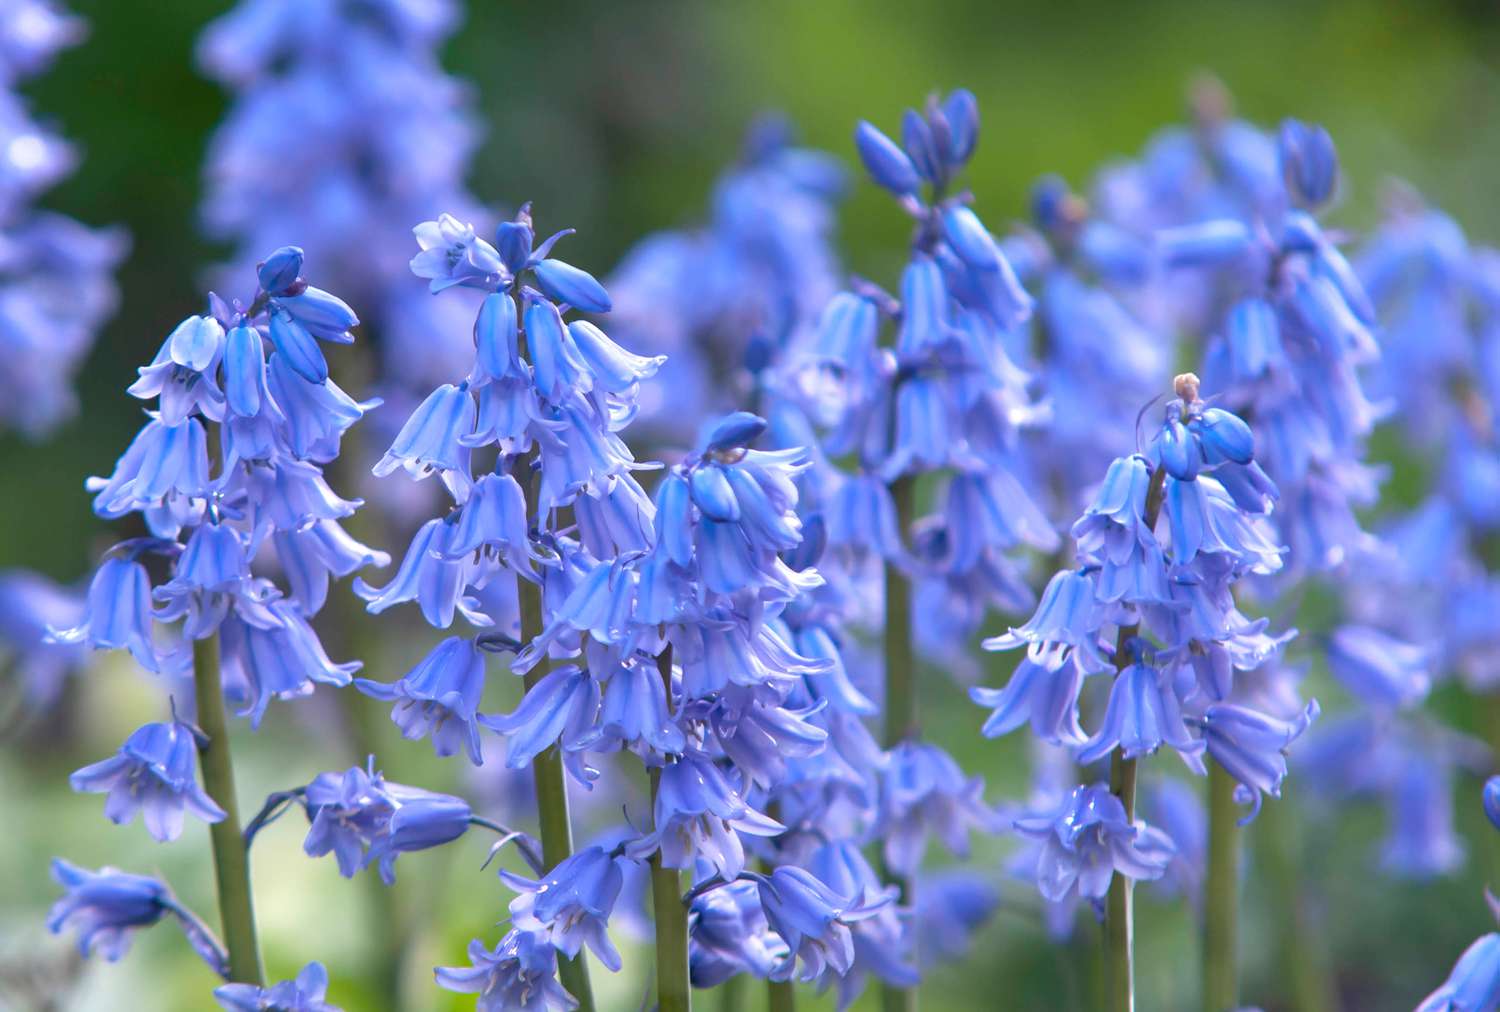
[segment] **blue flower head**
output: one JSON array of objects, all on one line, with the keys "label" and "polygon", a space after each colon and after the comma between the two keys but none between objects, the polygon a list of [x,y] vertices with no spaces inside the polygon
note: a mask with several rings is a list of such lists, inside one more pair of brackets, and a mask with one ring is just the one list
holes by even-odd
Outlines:
[{"label": "blue flower head", "polygon": [[148,877],[126,873],[107,866],[94,873],[59,859],[52,860],[51,876],[66,890],[49,911],[46,927],[55,934],[71,926],[77,933],[78,951],[86,957],[97,951],[113,963],[127,953],[134,931],[154,925],[168,915],[173,916],[198,954],[217,974],[227,974],[227,957],[202,922],[179,904],[164,882]]},{"label": "blue flower head", "polygon": [[1112,878],[1117,873],[1135,880],[1151,880],[1163,875],[1175,848],[1165,834],[1138,821],[1133,824],[1126,819],[1124,807],[1103,782],[1074,788],[1057,810],[1026,815],[1016,820],[1015,827],[1022,834],[1042,842],[1036,872],[1038,886],[1044,898],[1055,903],[1075,894],[1098,905],[1108,892]]},{"label": "blue flower head", "polygon": [[467,953],[472,965],[468,967],[440,967],[435,970],[436,983],[442,988],[460,993],[479,995],[477,1008],[482,1012],[567,1012],[579,1005],[557,980],[557,949],[541,934],[513,927],[491,951],[477,939],[470,942]]},{"label": "blue flower head", "polygon": [[610,971],[618,972],[622,965],[620,956],[607,934],[607,924],[624,881],[618,858],[597,845],[581,849],[562,861],[538,882],[501,871],[501,879],[520,894],[510,903],[509,911],[515,928],[546,938],[561,952],[570,958],[577,957],[585,944]]},{"label": "blue flower head", "polygon": [[157,841],[166,842],[178,838],[187,812],[209,823],[220,822],[226,814],[203,790],[196,780],[197,738],[194,729],[176,719],[171,723],[148,723],[132,733],[115,756],[74,771],[69,780],[75,792],[108,793],[104,813],[117,825],[130,821],[138,810],[143,812],[148,831]]},{"label": "blue flower head", "polygon": [[431,735],[434,751],[440,756],[451,756],[463,750],[475,765],[482,765],[476,712],[485,685],[484,654],[474,641],[458,637],[449,637],[443,641],[409,672],[393,685],[361,678],[354,681],[355,687],[372,698],[395,703],[391,719],[401,728],[403,737],[412,740]]}]

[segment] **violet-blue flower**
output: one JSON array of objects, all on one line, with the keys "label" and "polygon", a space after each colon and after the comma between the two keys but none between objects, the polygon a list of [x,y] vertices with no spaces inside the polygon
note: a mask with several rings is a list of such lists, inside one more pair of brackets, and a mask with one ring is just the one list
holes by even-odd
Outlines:
[{"label": "violet-blue flower", "polygon": [[149,833],[161,843],[176,839],[183,828],[185,814],[190,813],[208,823],[220,822],[226,814],[198,785],[196,773],[197,748],[196,731],[179,720],[168,723],[147,723],[131,734],[115,756],[84,767],[71,774],[69,782],[76,792],[107,793],[105,815],[118,825],[129,821],[141,810]]}]

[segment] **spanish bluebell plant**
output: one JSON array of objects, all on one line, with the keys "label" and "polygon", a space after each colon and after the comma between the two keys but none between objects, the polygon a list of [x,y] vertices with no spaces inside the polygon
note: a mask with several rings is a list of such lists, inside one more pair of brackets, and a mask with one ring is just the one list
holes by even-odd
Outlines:
[{"label": "spanish bluebell plant", "polygon": [[[1020,611],[1032,600],[1012,556],[1023,545],[1050,551],[1057,537],[1017,479],[1016,430],[1032,409],[1024,374],[1008,359],[1007,334],[1028,319],[1032,304],[1003,253],[970,206],[971,196],[953,187],[978,142],[979,114],[973,95],[960,90],[905,114],[899,144],[868,123],[858,125],[855,143],[867,172],[914,220],[911,257],[902,274],[899,301],[862,280],[830,301],[815,332],[787,355],[783,389],[797,395],[810,427],[826,430],[819,456],[852,458],[856,473],[826,472],[819,509],[826,520],[830,555],[853,574],[884,564],[884,762],[874,834],[884,840],[885,875],[903,888],[906,905],[913,903],[910,884],[930,831],[962,850],[968,824],[987,822],[980,782],[966,778],[939,747],[917,740],[913,607],[923,615],[919,644],[929,653],[951,659],[955,634],[973,630],[993,605]],[[928,475],[942,478],[939,512],[918,521],[918,480]],[[915,992],[887,981],[889,1001],[911,1002]],[[893,344],[880,343],[882,317],[895,321]]]},{"label": "spanish bluebell plant", "polygon": [[[331,379],[322,344],[350,343],[357,317],[340,298],[306,283],[301,249],[283,246],[258,265],[256,289],[249,303],[209,295],[206,312],[189,316],[174,328],[128,392],[151,405],[144,425],[107,478],[89,478],[96,514],[107,520],[138,513],[148,533],[112,547],[92,578],[84,614],[72,628],[53,630],[56,639],[97,649],[127,649],[140,666],[181,686],[170,721],[148,723],[132,734],[117,754],[75,772],[74,790],[106,793],[105,814],[120,823],[140,812],[151,835],[162,841],[178,838],[189,813],[210,825],[224,945],[222,950],[159,884],[109,871],[93,878],[59,863],[58,877],[71,892],[51,921],[57,931],[74,910],[88,911],[83,944],[102,929],[110,956],[123,952],[124,928],[174,913],[214,969],[236,983],[260,986],[261,968],[230,748],[226,703],[257,728],[272,701],[308,696],[317,685],[346,686],[359,664],[330,661],[309,621],[325,601],[329,579],[390,560],[351,538],[340,525],[361,503],[337,497],[323,477],[323,467],[337,456],[342,434],[373,405],[352,400]],[[284,588],[251,569],[273,558],[287,580]]]},{"label": "spanish bluebell plant", "polygon": [[[1111,1009],[1134,1008],[1132,884],[1164,874],[1175,848],[1167,836],[1136,817],[1137,760],[1168,745],[1194,773],[1205,774],[1210,760],[1253,819],[1265,795],[1278,796],[1287,768],[1283,753],[1318,714],[1315,701],[1294,714],[1265,713],[1257,704],[1254,672],[1273,660],[1291,634],[1271,635],[1266,619],[1252,620],[1237,609],[1234,584],[1253,575],[1270,575],[1282,565],[1281,550],[1270,537],[1266,519],[1277,492],[1256,461],[1254,436],[1240,417],[1201,401],[1196,376],[1180,375],[1147,452],[1116,458],[1073,532],[1077,565],[1052,577],[1030,621],[984,643],[990,650],[1028,650],[1004,691],[974,689],[975,701],[995,709],[985,733],[999,735],[1030,722],[1044,742],[1076,748],[1076,760],[1085,768],[1109,758],[1109,779],[1079,786],[1056,807],[1017,819],[1016,829],[1045,843],[1037,855],[1036,878],[1043,896],[1054,903],[1075,894],[1091,901],[1106,925],[1107,990]],[[1087,678],[1113,672],[1103,719],[1090,735],[1079,723],[1079,699]]]}]

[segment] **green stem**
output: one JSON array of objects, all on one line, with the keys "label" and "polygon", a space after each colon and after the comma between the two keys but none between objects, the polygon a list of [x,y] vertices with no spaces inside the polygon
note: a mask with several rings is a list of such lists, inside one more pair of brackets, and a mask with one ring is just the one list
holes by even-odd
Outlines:
[{"label": "green stem", "polygon": [[1237,824],[1238,813],[1234,798],[1235,780],[1219,764],[1211,762],[1209,766],[1209,790],[1208,858],[1205,903],[1205,925],[1203,955],[1203,991],[1205,1012],[1228,1012],[1239,1007],[1238,991],[1237,936],[1240,846],[1240,828]]},{"label": "green stem", "polygon": [[[679,870],[663,866],[661,852],[659,848],[650,858],[650,873],[655,924],[658,1012],[691,1012],[691,993],[688,951],[687,907],[684,903]],[[666,688],[669,708],[672,700],[671,681],[672,650],[669,645],[658,658],[658,666]],[[649,771],[653,813],[659,788],[661,773],[660,767]]]},{"label": "green stem", "polygon": [[736,974],[725,981],[716,989],[718,993],[718,1012],[746,1012],[747,1003],[746,984],[747,978],[742,974]]},{"label": "green stem", "polygon": [[796,1006],[796,996],[794,984],[789,981],[768,981],[767,993],[768,999],[768,1012],[795,1012]]},{"label": "green stem", "polygon": [[[1133,880],[1117,872],[1112,879],[1107,898],[1105,925],[1106,984],[1111,1012],[1134,1012],[1133,919]],[[1127,822],[1134,822],[1137,775],[1137,759],[1124,759],[1122,750],[1117,749],[1111,754],[1110,789],[1124,805]]]},{"label": "green stem", "polygon": [[[1134,971],[1133,881],[1117,871],[1112,878],[1106,902],[1105,931],[1105,983],[1111,1012],[1135,1012]],[[1126,759],[1118,747],[1111,755],[1110,790],[1123,804],[1127,823],[1135,824],[1137,774],[1137,759]],[[1151,475],[1141,522],[1147,531],[1154,532],[1163,501],[1166,471],[1159,465]],[[1140,632],[1139,622],[1118,628],[1114,658],[1117,672],[1122,672],[1133,663],[1133,648],[1131,642]]]},{"label": "green stem", "polygon": [[[912,637],[911,588],[906,574],[895,561],[887,560],[884,569],[885,620],[884,625],[885,693],[885,721],[883,743],[887,750],[916,735],[918,726]],[[915,479],[904,475],[893,482],[890,489],[897,516],[897,528],[903,540],[913,520],[915,508]],[[917,1005],[916,990],[888,985],[882,985],[882,1006],[885,1012],[915,1012]],[[909,908],[914,901],[912,882],[884,868],[885,881],[899,888],[899,903]]]},{"label": "green stem", "polygon": [[[554,745],[533,759],[532,766],[537,801],[543,861],[547,870],[551,870],[572,854],[573,846],[565,777],[560,751]],[[559,977],[562,984],[578,1003],[579,1012],[593,1012],[594,1002],[590,977],[584,954],[581,950],[578,956],[560,962]],[[540,636],[543,628],[541,590],[534,582],[517,577],[522,642],[528,644]],[[524,675],[524,684],[528,692],[547,672],[547,663],[544,659]]]},{"label": "green stem", "polygon": [[1255,824],[1258,842],[1257,855],[1264,863],[1267,878],[1276,898],[1275,908],[1282,919],[1279,926],[1281,964],[1285,969],[1284,977],[1291,992],[1288,1008],[1296,1012],[1322,1012],[1339,1007],[1338,995],[1327,959],[1327,938],[1314,924],[1301,878],[1301,842],[1293,808],[1289,804],[1290,785],[1284,785],[1281,798],[1274,803],[1265,805]]},{"label": "green stem", "polygon": [[225,813],[225,818],[209,827],[214,861],[216,884],[222,931],[229,957],[229,977],[232,981],[262,985],[263,979],[254,918],[247,849],[242,834],[222,686],[219,633],[193,642],[194,679],[198,726],[205,736],[199,755],[205,791]]}]

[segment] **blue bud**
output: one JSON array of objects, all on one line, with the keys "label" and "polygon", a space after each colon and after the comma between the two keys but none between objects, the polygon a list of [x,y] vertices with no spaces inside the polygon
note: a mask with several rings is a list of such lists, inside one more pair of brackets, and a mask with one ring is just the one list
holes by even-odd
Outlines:
[{"label": "blue bud", "polygon": [[476,351],[474,381],[499,379],[520,374],[516,305],[514,299],[507,293],[491,293],[483,302],[475,321],[474,332]]},{"label": "blue bud", "polygon": [[1213,407],[1205,409],[1200,418],[1193,421],[1190,426],[1202,449],[1205,461],[1212,466],[1227,460],[1240,464],[1250,464],[1254,454],[1254,436],[1249,426],[1238,416],[1223,409]]},{"label": "blue bud", "polygon": [[1194,481],[1199,471],[1201,454],[1193,436],[1178,418],[1169,418],[1163,425],[1158,438],[1158,450],[1161,463],[1172,477],[1182,481]]},{"label": "blue bud", "polygon": [[1000,268],[1000,252],[991,235],[975,213],[968,206],[952,205],[943,214],[944,237],[963,261],[971,268],[982,271],[991,271]]},{"label": "blue bud", "polygon": [[278,352],[284,356],[294,372],[311,383],[321,384],[327,381],[329,374],[327,363],[316,341],[305,327],[284,310],[276,309],[270,315],[270,336]]},{"label": "blue bud", "polygon": [[945,167],[935,147],[932,131],[921,115],[909,108],[902,116],[902,146],[919,174],[930,182],[936,182],[943,177]]},{"label": "blue bud", "polygon": [[1159,231],[1156,237],[1156,245],[1166,267],[1210,267],[1229,263],[1237,259],[1250,249],[1252,238],[1248,226],[1242,222],[1230,219],[1220,219]]},{"label": "blue bud", "polygon": [[1278,138],[1278,148],[1282,174],[1288,188],[1299,202],[1308,206],[1322,205],[1333,195],[1338,175],[1338,162],[1336,150],[1329,134],[1323,127],[1288,118],[1281,126]]},{"label": "blue bud", "polygon": [[310,330],[322,338],[348,344],[353,340],[345,332],[359,323],[358,317],[344,301],[323,290],[308,285],[300,294],[279,297],[276,302],[295,317]]},{"label": "blue bud", "polygon": [[259,333],[253,328],[242,324],[231,329],[226,337],[224,360],[224,389],[231,410],[239,416],[250,418],[258,415],[262,401],[261,393],[265,383],[263,343]]},{"label": "blue bud", "polygon": [[860,121],[856,129],[855,142],[861,159],[867,170],[877,184],[898,195],[913,193],[920,187],[920,177],[908,156],[888,137],[867,121]]},{"label": "blue bud", "polygon": [[977,100],[971,91],[960,89],[949,94],[942,106],[942,114],[948,125],[949,145],[947,156],[950,166],[957,166],[967,162],[976,147],[980,120]]},{"label": "blue bud", "polygon": [[766,420],[749,412],[740,411],[729,414],[718,422],[710,432],[705,443],[705,452],[714,453],[748,446],[761,436],[767,427]]},{"label": "blue bud", "polygon": [[260,287],[269,294],[278,295],[285,293],[297,280],[301,273],[304,261],[304,251],[298,246],[283,246],[274,251],[263,261],[256,266]]},{"label": "blue bud", "polygon": [[655,499],[660,544],[670,559],[678,565],[684,567],[688,566],[693,557],[690,494],[689,486],[680,473],[674,471],[666,476],[658,487]]},{"label": "blue bud", "polygon": [[1492,776],[1485,782],[1482,793],[1482,801],[1485,814],[1493,825],[1500,830],[1500,776]]},{"label": "blue bud", "polygon": [[545,259],[533,265],[537,281],[543,292],[555,301],[565,303],[586,312],[601,313],[609,312],[612,307],[612,301],[603,286],[589,273],[559,260]]},{"label": "blue bud", "polygon": [[716,465],[705,465],[695,469],[690,476],[692,500],[707,517],[724,522],[737,521],[741,515],[741,509],[723,468]]},{"label": "blue bud", "polygon": [[524,269],[531,255],[534,238],[534,234],[530,224],[524,221],[501,222],[497,229],[496,246],[502,262],[514,275]]}]

